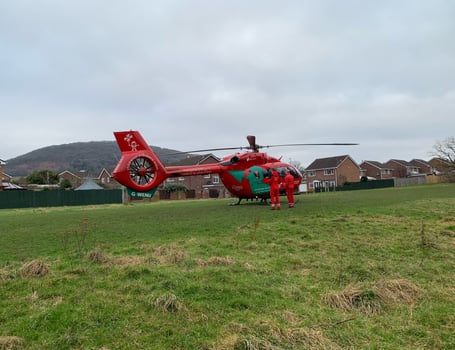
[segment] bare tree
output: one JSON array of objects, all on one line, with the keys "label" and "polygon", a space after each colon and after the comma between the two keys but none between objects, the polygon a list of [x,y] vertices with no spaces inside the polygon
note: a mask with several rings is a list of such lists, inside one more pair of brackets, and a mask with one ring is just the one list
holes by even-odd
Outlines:
[{"label": "bare tree", "polygon": [[447,174],[451,182],[455,181],[455,137],[451,136],[441,141],[438,141],[433,147],[435,151],[434,155],[439,158],[444,166],[444,170]]}]

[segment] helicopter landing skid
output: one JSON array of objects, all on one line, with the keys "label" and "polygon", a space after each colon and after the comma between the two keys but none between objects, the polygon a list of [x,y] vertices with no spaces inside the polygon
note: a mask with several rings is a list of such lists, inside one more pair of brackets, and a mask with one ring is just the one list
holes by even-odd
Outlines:
[{"label": "helicopter landing skid", "polygon": [[[256,204],[265,205],[269,205],[267,198],[262,198],[256,197],[258,198],[246,198],[245,197],[246,201],[256,202],[260,202]],[[235,203],[231,203],[228,205],[233,206],[240,205],[241,201],[245,198],[238,198],[238,201]]]}]

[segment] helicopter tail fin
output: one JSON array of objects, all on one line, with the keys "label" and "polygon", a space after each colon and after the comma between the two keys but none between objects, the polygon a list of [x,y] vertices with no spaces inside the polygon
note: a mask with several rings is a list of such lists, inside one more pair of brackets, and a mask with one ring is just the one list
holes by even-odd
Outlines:
[{"label": "helicopter tail fin", "polygon": [[118,145],[122,154],[128,152],[146,151],[151,150],[149,146],[142,136],[139,131],[122,131],[120,132],[114,132],[115,137]]},{"label": "helicopter tail fin", "polygon": [[113,172],[113,177],[121,184],[132,190],[140,192],[148,192],[153,190],[168,177],[166,170],[161,161],[142,136],[139,131],[122,131],[113,133],[122,154],[121,158]]}]

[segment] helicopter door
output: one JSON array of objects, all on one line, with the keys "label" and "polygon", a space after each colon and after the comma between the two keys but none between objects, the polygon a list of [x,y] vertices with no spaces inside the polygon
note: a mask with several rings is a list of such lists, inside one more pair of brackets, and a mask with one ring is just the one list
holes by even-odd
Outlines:
[{"label": "helicopter door", "polygon": [[268,194],[270,190],[268,185],[262,182],[262,181],[264,177],[264,169],[258,166],[254,166],[249,169],[249,172],[247,176],[246,176],[250,185],[251,192],[255,195],[257,195]]}]

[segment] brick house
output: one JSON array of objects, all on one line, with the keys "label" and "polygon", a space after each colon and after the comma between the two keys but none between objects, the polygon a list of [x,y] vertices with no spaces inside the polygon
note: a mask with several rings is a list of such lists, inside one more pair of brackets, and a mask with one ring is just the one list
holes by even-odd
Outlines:
[{"label": "brick house", "polygon": [[12,183],[11,184],[12,178],[13,177],[3,172],[3,166],[7,163],[1,159],[0,160],[0,191],[4,190],[17,189],[23,189],[23,188],[19,186]]},{"label": "brick house", "polygon": [[392,177],[397,178],[405,178],[407,177],[419,175],[419,167],[412,164],[411,163],[404,160],[394,159],[390,159],[389,161],[384,164],[389,168],[392,169]]},{"label": "brick house", "polygon": [[348,182],[359,182],[360,178],[360,166],[348,155],[342,155],[333,157],[316,159],[305,169],[306,181],[308,191],[314,191],[320,189],[329,190],[339,186],[341,186]]},{"label": "brick house", "polygon": [[96,183],[102,186],[106,189],[112,189],[121,188],[121,186],[113,177],[111,172],[105,168],[103,168],[98,176],[94,179]]},{"label": "brick house", "polygon": [[425,160],[417,159],[412,159],[409,163],[417,167],[418,167],[419,173],[429,175],[434,174],[434,170],[430,163],[426,162]]},{"label": "brick house", "polygon": [[74,173],[67,170],[66,170],[62,172],[58,174],[58,175],[60,182],[64,180],[66,180],[70,182],[72,187],[75,188],[80,186],[83,182],[83,178],[80,176]]},{"label": "brick house", "polygon": [[431,158],[428,162],[431,166],[435,174],[439,174],[447,172],[450,167],[448,163],[442,159],[437,157]]},{"label": "brick house", "polygon": [[361,175],[369,178],[373,178],[377,180],[391,179],[392,177],[392,169],[389,168],[385,165],[384,164],[377,161],[363,161],[360,165],[361,171]]},{"label": "brick house", "polygon": [[[189,190],[194,191],[195,198],[200,198],[227,197],[228,192],[220,180],[219,174],[209,174],[207,175],[200,175],[168,178],[164,183],[164,186],[174,184],[184,185]],[[186,158],[176,163],[172,164],[174,166],[186,166],[219,163],[221,160],[212,154],[205,155],[200,155]]]},{"label": "brick house", "polygon": [[113,179],[112,174],[105,168],[103,168],[98,176],[94,175],[92,176],[84,172],[77,174],[70,171],[66,170],[58,174],[60,181],[64,180],[68,180],[71,184],[74,189],[80,186],[84,183],[87,178],[92,178],[97,184],[102,186],[103,188],[108,189],[120,188],[122,186],[118,182]]},{"label": "brick house", "polygon": [[[3,166],[5,163],[6,162],[1,159],[0,160],[0,178],[2,185],[4,180]],[[0,192],[3,188],[3,185],[0,186]]]}]

